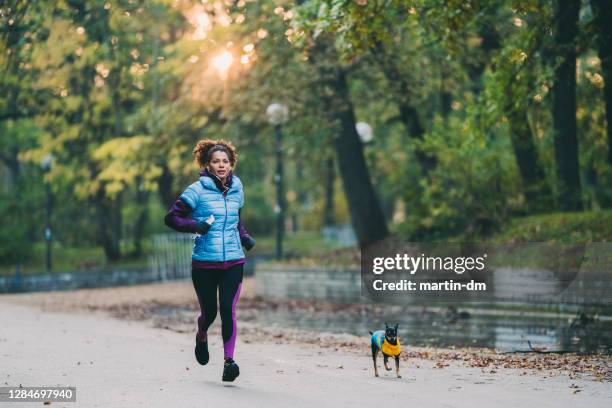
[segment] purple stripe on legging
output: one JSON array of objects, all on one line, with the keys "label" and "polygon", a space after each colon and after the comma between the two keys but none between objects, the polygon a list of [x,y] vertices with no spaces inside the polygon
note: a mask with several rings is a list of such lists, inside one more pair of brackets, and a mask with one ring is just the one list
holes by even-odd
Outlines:
[{"label": "purple stripe on legging", "polygon": [[232,304],[232,322],[233,326],[231,338],[224,344],[224,358],[233,358],[234,350],[235,346],[237,329],[236,320],[236,316],[235,309],[241,290],[242,283],[240,283],[234,296]]}]

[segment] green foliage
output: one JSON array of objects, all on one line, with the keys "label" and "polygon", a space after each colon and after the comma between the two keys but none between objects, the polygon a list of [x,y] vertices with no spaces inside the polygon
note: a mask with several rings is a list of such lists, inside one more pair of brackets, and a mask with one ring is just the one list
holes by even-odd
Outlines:
[{"label": "green foliage", "polygon": [[252,183],[245,192],[245,202],[249,205],[245,205],[241,211],[241,216],[248,231],[255,236],[258,234],[268,234],[274,231],[274,211],[272,187],[269,183],[264,183],[260,181],[259,183]]},{"label": "green foliage", "polygon": [[[283,102],[290,108],[290,121],[282,127],[285,182],[290,214],[296,214],[302,227],[320,229],[323,218],[328,159],[333,153],[334,127],[321,104],[322,90],[316,87],[322,65],[336,65],[346,72],[356,119],[373,126],[375,138],[364,150],[370,173],[389,220],[406,220],[395,229],[414,240],[455,236],[483,236],[505,226],[508,219],[533,210],[527,205],[512,146],[509,118],[514,111],[525,115],[548,183],[554,191],[555,180],[550,89],[554,66],[553,19],[551,3],[544,0],[451,0],[312,0],[300,3],[274,0],[234,2],[97,0],[48,2],[13,1],[11,14],[1,5],[0,62],[0,173],[5,181],[0,211],[4,223],[0,235],[0,262],[9,263],[28,255],[29,243],[43,244],[44,196],[43,179],[51,183],[54,198],[54,237],[64,245],[94,245],[110,239],[123,250],[136,244],[132,240],[140,216],[145,216],[144,236],[167,230],[162,221],[168,202],[199,176],[190,151],[200,138],[229,139],[239,148],[237,173],[245,184],[246,205],[242,212],[249,231],[262,236],[275,230],[274,129],[266,122],[265,109],[272,102]],[[612,203],[612,170],[606,160],[607,146],[601,63],[598,59],[587,6],[582,14],[577,79],[579,153],[587,208],[598,209]],[[312,48],[319,35],[332,39],[338,58],[316,60]],[[339,224],[349,221],[349,213],[337,173],[334,216]],[[422,142],[402,119],[402,106],[413,108],[422,127]],[[436,157],[437,167],[424,177],[416,156],[422,150]],[[557,220],[541,228],[553,231],[542,239],[566,234],[561,215],[550,216]],[[223,51],[233,55],[233,64],[223,73],[213,62]],[[48,152],[56,156],[50,173],[41,176],[40,161]],[[584,224],[593,230],[592,238],[606,238],[597,225]],[[406,209],[406,214],[393,214],[398,202]]]},{"label": "green foliage", "polygon": [[[317,231],[302,231],[294,234],[292,233],[286,234],[283,244],[283,251],[286,255],[293,256],[297,254],[306,256],[323,252],[327,250],[331,249],[329,244],[323,241],[321,234]],[[274,235],[264,235],[256,237],[257,243],[249,255],[256,256],[272,256],[275,252],[276,239]]]},{"label": "green foliage", "polygon": [[418,202],[417,206],[407,207],[407,221],[398,229],[412,239],[425,239],[455,234],[461,231],[467,236],[485,233],[495,230],[508,216],[514,207],[520,204],[517,192],[518,178],[508,139],[504,137],[497,137],[493,133],[485,134],[475,127],[473,121],[454,119],[446,123],[438,120],[438,125],[427,136],[423,144],[425,149],[436,154],[439,162],[429,182],[421,181],[422,192],[420,197],[407,197],[406,202]]},{"label": "green foliage", "polygon": [[524,242],[557,242],[562,243],[595,242],[610,242],[612,238],[612,211],[587,211],[589,212],[565,213],[556,213],[516,218],[511,220],[501,233],[497,234],[491,238],[495,242],[503,243]]}]

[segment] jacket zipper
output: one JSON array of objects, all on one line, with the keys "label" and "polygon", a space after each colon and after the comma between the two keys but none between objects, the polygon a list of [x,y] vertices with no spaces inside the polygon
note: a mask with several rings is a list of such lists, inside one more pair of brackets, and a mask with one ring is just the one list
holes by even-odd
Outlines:
[{"label": "jacket zipper", "polygon": [[227,218],[227,198],[224,194],[224,200],[225,214],[223,228],[222,234],[223,250],[223,260],[225,263],[225,256],[226,258],[225,251],[225,230]]}]

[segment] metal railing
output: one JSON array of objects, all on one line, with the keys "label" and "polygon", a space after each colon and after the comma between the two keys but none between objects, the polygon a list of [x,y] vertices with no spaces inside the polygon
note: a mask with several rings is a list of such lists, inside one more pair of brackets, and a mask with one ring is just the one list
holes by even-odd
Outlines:
[{"label": "metal railing", "polygon": [[196,235],[184,233],[175,233],[171,234],[157,234],[152,237],[153,249],[149,259],[149,266],[152,274],[159,277],[159,280],[163,281],[175,279],[183,279],[191,277],[191,255]]}]

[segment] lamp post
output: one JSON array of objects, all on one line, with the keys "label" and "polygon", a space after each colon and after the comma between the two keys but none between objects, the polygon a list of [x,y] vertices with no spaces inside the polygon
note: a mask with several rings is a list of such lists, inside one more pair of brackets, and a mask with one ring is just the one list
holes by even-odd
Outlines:
[{"label": "lamp post", "polygon": [[372,128],[368,123],[364,122],[359,122],[354,126],[356,126],[356,130],[359,136],[361,141],[364,145],[369,143],[373,140],[373,136],[374,137]]},{"label": "lamp post", "polygon": [[282,136],[281,129],[282,125],[288,121],[289,115],[289,111],[287,106],[279,103],[272,103],[267,108],[266,113],[269,123],[275,127],[275,143],[276,169],[274,177],[274,181],[276,186],[276,204],[275,208],[276,218],[276,260],[282,259],[283,252],[282,247],[282,243],[284,231],[285,200],[283,190],[283,174],[282,151]]},{"label": "lamp post", "polygon": [[[52,236],[51,221],[52,201],[50,185],[49,181],[45,181],[46,201],[45,229],[46,251],[46,270],[50,273],[52,269]],[[49,152],[41,161],[41,167],[44,172],[47,173],[51,170],[53,163],[54,156]]]}]

